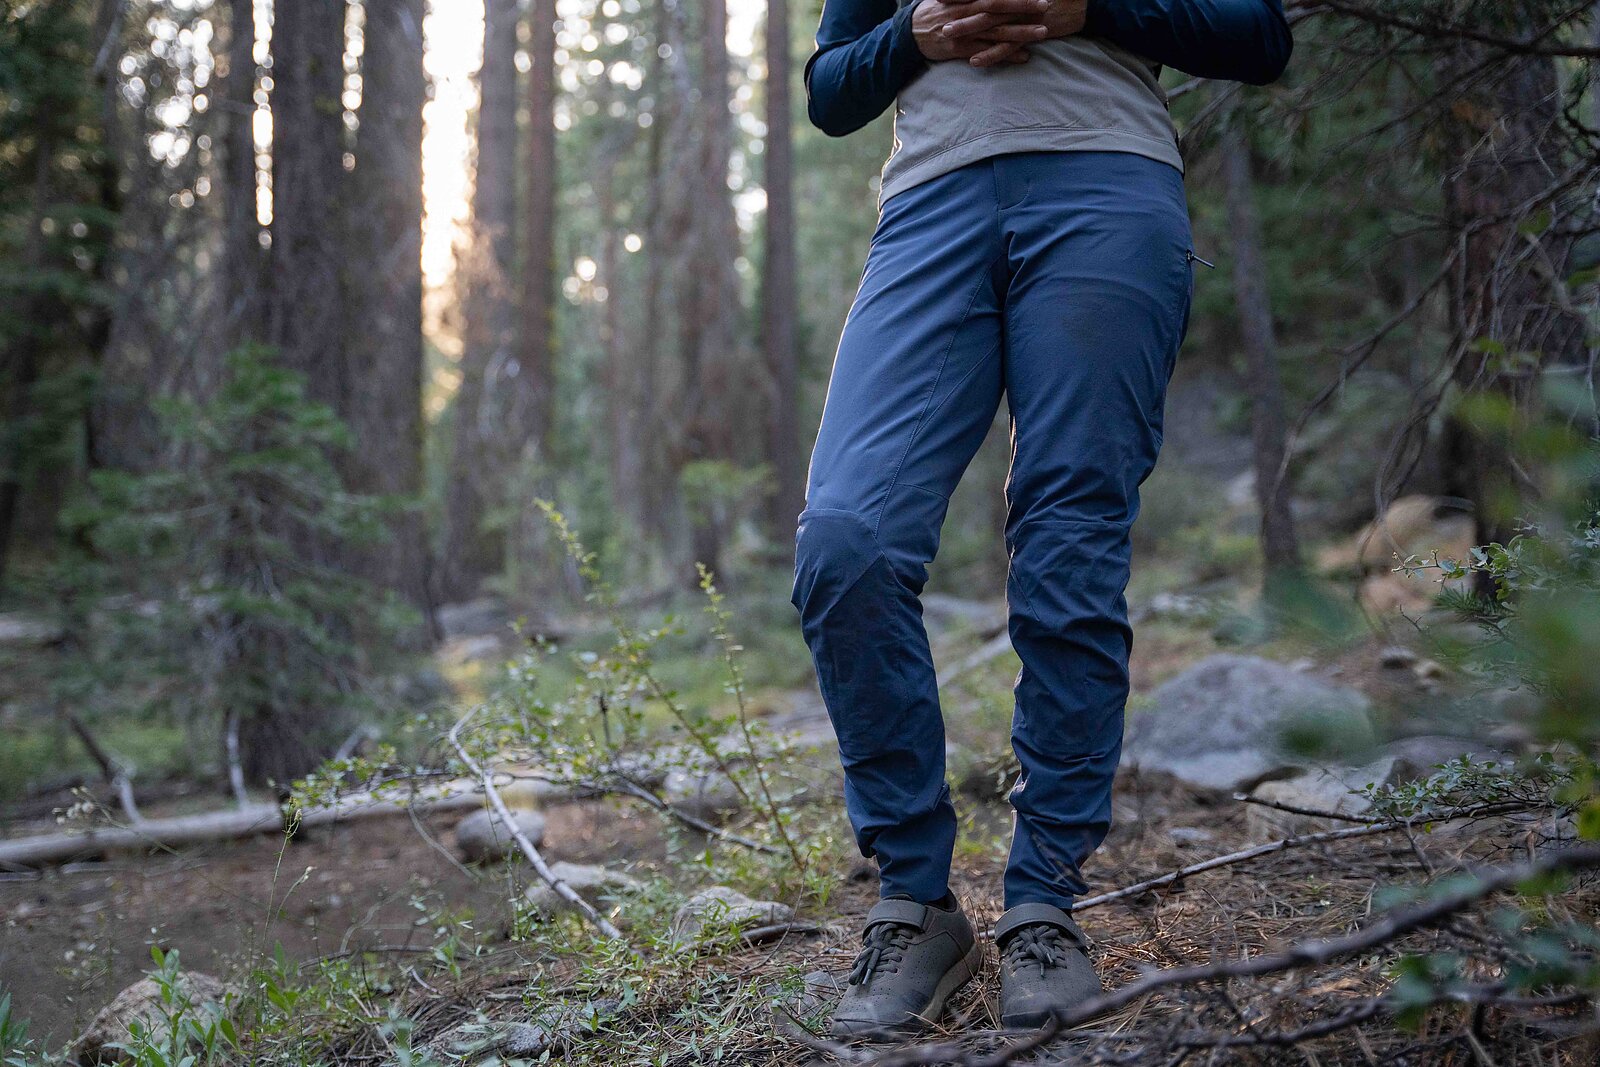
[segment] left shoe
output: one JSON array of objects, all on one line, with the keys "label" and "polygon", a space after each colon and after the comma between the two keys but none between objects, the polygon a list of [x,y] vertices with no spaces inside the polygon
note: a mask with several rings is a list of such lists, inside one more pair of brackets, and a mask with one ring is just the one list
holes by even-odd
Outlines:
[{"label": "left shoe", "polygon": [[1008,1029],[1034,1029],[1101,994],[1104,989],[1086,953],[1088,941],[1067,912],[1046,903],[1021,904],[1006,911],[995,927],[995,940],[1001,955],[1001,1023]]}]

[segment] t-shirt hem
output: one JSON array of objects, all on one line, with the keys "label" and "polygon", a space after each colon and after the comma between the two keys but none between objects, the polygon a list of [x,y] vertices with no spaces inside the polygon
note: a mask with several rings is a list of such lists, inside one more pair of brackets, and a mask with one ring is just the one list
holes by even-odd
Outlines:
[{"label": "t-shirt hem", "polygon": [[1184,162],[1175,142],[1123,130],[1101,128],[1036,126],[994,132],[945,148],[905,169],[888,175],[888,165],[879,198],[880,206],[893,196],[969,164],[999,155],[1033,151],[1114,151],[1135,154],[1167,164],[1184,173]]}]

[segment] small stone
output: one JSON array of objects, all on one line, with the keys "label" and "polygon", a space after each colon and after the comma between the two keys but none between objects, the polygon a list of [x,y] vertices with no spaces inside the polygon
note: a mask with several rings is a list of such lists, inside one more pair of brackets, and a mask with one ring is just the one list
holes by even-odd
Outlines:
[{"label": "small stone", "polygon": [[122,1063],[131,1060],[126,1051],[112,1047],[134,1041],[133,1030],[135,1024],[157,1044],[171,1043],[170,1025],[175,1017],[193,1019],[203,1018],[205,1012],[218,1011],[231,995],[230,987],[218,979],[201,973],[183,972],[174,985],[175,1002],[167,1002],[161,984],[153,977],[144,978],[124,989],[96,1015],[87,1028],[72,1044],[72,1054],[80,1064]]},{"label": "small stone", "polygon": [[1173,827],[1167,832],[1174,842],[1181,845],[1200,845],[1208,843],[1214,840],[1214,836],[1211,832],[1201,828],[1193,827]]},{"label": "small stone", "polygon": [[507,1059],[535,1059],[548,1053],[558,1053],[573,1047],[581,1038],[593,1035],[603,1021],[620,1010],[620,1002],[614,998],[581,1002],[561,1002],[541,1010],[526,1020],[510,1022],[479,1020],[454,1027],[422,1048],[423,1061],[502,1063]]},{"label": "small stone", "polygon": [[1381,666],[1387,669],[1403,669],[1411,667],[1417,663],[1418,657],[1416,653],[1410,649],[1399,645],[1385,647],[1379,654],[1379,661]]},{"label": "small stone", "polygon": [[[480,863],[500,860],[520,850],[499,813],[486,808],[474,811],[459,822],[455,830],[456,849],[462,860],[468,863]],[[542,842],[546,825],[545,817],[536,811],[515,809],[512,813],[514,826],[536,847]]]},{"label": "small stone", "polygon": [[[584,899],[596,907],[603,907],[608,899],[640,891],[645,887],[640,880],[625,873],[594,865],[583,865],[562,861],[550,865],[552,874],[567,884]],[[572,909],[572,905],[541,880],[527,889],[526,896],[527,905],[534,914],[547,917]]]},{"label": "small stone", "polygon": [[0,613],[0,646],[41,647],[51,645],[63,640],[65,633],[64,628],[52,621],[20,613]]},{"label": "small stone", "polygon": [[717,823],[737,814],[743,807],[743,798],[735,784],[728,776],[720,771],[698,772],[674,768],[666,774],[662,786],[662,797],[676,810],[707,823]]},{"label": "small stone", "polygon": [[1412,669],[1415,676],[1419,681],[1436,681],[1442,679],[1447,674],[1444,666],[1433,660],[1420,660]]},{"label": "small stone", "polygon": [[677,911],[671,924],[670,943],[678,948],[699,942],[707,933],[764,926],[790,922],[794,916],[794,910],[786,904],[772,901],[757,901],[728,887],[714,886],[693,895]]}]

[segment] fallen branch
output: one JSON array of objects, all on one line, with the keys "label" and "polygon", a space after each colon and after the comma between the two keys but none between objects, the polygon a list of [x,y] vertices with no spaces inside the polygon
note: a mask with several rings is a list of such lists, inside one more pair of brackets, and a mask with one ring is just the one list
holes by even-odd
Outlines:
[{"label": "fallen branch", "polygon": [[622,933],[564,880],[554,874],[538,850],[520,828],[493,781],[493,774],[470,755],[459,739],[460,730],[476,715],[479,708],[472,708],[457,721],[448,732],[448,740],[465,766],[477,777],[492,809],[496,812],[504,827],[542,880],[561,898],[572,905],[609,939],[623,940]]},{"label": "fallen branch", "polygon": [[[1410,819],[1382,822],[1370,821],[1357,826],[1290,837],[1197,862],[1145,881],[1075,902],[1069,911],[1081,911],[1137,895],[1180,881],[1189,876],[1294,848],[1410,830],[1420,823],[1439,823],[1511,813],[1528,810],[1528,805],[1501,803]],[[1322,816],[1326,814],[1312,809],[1295,809],[1285,805],[1281,809],[1303,814]]]},{"label": "fallen branch", "polygon": [[1268,799],[1241,792],[1232,794],[1235,801],[1290,814],[1321,819],[1367,825],[1379,824],[1384,820],[1372,817],[1311,808]]},{"label": "fallen branch", "polygon": [[[32,836],[0,842],[0,868],[17,869],[30,868],[112,852],[178,847],[280,832],[284,826],[284,810],[275,802],[259,802],[228,810],[167,818],[147,819],[135,823]],[[311,827],[405,813],[466,810],[482,806],[484,798],[476,781],[459,780],[419,789],[398,797],[370,790],[342,797],[329,803],[301,809],[297,814],[299,827]]]},{"label": "fallen branch", "polygon": [[1062,1017],[1062,1026],[1072,1026],[1120,1008],[1151,993],[1168,988],[1236,978],[1261,977],[1285,971],[1323,964],[1380,947],[1416,930],[1432,926],[1486,898],[1519,883],[1560,871],[1600,867],[1600,846],[1568,849],[1541,861],[1515,867],[1490,870],[1478,876],[1472,884],[1394,913],[1363,929],[1342,937],[1296,944],[1276,953],[1265,953],[1239,961],[1191,966],[1151,972],[1127,985],[1086,1002]]}]

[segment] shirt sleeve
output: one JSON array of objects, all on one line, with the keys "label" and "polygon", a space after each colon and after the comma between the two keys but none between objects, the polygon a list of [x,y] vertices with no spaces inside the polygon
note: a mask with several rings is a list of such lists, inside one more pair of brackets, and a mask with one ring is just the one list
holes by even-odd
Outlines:
[{"label": "shirt sleeve", "polygon": [[868,124],[890,107],[901,88],[927,67],[912,35],[911,18],[915,3],[896,8],[896,0],[825,0],[816,40],[817,49],[804,66],[809,116],[813,124],[830,136],[844,136]]},{"label": "shirt sleeve", "polygon": [[1263,85],[1277,80],[1288,63],[1294,42],[1280,0],[1090,0],[1084,33],[1100,37],[1151,60],[1195,76]]}]

